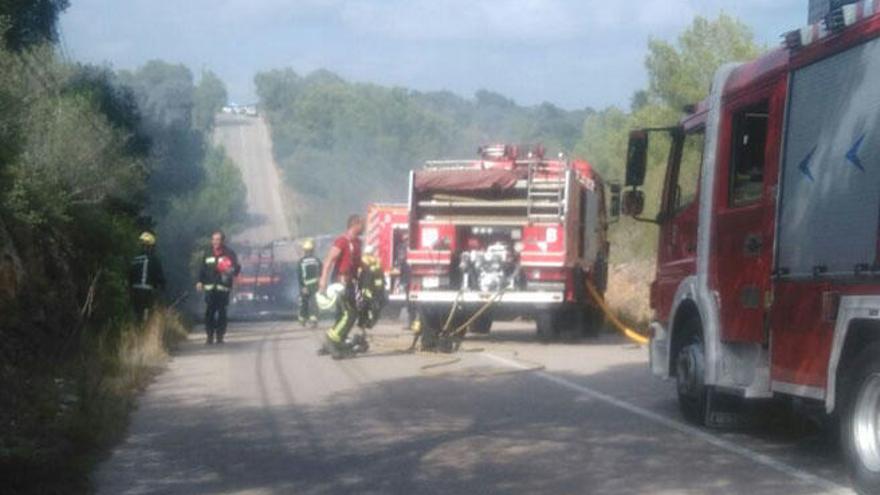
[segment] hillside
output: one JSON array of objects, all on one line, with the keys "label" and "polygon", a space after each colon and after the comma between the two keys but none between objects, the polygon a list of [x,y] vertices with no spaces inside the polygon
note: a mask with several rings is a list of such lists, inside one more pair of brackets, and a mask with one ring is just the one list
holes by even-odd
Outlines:
[{"label": "hillside", "polygon": [[406,199],[408,172],[428,159],[471,157],[480,145],[492,142],[541,143],[552,153],[572,150],[581,138],[582,124],[592,110],[566,111],[547,103],[527,108],[493,92],[480,91],[470,100],[448,92],[426,93],[347,81],[328,71],[319,71],[304,77],[290,70],[276,70],[256,75],[256,84],[262,108],[271,124],[275,155],[289,185],[295,193],[300,207],[292,216],[297,233],[305,234],[337,230],[349,212],[364,211],[367,203],[374,201],[401,201]]}]

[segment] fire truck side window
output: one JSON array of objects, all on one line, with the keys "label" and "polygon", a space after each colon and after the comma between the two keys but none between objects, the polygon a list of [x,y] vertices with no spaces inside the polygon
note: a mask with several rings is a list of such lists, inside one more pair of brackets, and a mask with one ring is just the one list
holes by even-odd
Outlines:
[{"label": "fire truck side window", "polygon": [[676,211],[680,211],[694,202],[697,196],[704,148],[704,129],[687,134],[684,139],[681,162],[680,164],[677,182],[677,188],[675,192],[675,207]]},{"label": "fire truck side window", "polygon": [[744,109],[733,116],[733,153],[731,166],[729,205],[735,207],[751,204],[760,199],[763,191],[763,183],[765,159],[765,150],[768,127],[768,102],[763,103]]}]

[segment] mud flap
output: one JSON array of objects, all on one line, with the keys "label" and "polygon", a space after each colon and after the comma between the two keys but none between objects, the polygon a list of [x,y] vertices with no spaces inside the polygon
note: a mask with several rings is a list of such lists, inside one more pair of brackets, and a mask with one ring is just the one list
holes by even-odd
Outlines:
[{"label": "mud flap", "polygon": [[747,401],[735,395],[721,393],[710,387],[707,391],[705,425],[710,428],[720,430],[740,430],[753,428],[758,425],[757,418]]}]

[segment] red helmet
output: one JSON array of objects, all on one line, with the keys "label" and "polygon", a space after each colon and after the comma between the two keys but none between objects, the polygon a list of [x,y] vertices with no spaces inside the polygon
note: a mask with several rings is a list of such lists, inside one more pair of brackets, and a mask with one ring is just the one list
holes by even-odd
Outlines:
[{"label": "red helmet", "polygon": [[218,260],[217,265],[217,270],[221,273],[225,273],[229,272],[232,268],[233,264],[231,259],[227,256],[223,256]]}]

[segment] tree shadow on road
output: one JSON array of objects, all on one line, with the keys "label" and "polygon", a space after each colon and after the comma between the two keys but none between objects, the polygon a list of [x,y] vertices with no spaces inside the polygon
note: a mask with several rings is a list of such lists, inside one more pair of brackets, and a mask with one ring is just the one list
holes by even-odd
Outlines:
[{"label": "tree shadow on road", "polygon": [[[151,431],[135,431],[104,469],[101,476],[109,493],[233,493],[250,490],[266,493],[326,494],[591,493],[599,494],[690,493],[810,494],[823,492],[819,487],[802,485],[791,477],[588,396],[580,396],[530,373],[419,377],[365,383],[318,405],[301,405],[286,379],[280,379],[289,406],[272,406],[267,399],[261,407],[226,401],[195,403],[177,395],[146,404],[143,413],[156,418]],[[588,376],[557,374],[553,375],[600,390],[648,378],[644,366],[625,364]],[[828,471],[829,476],[839,472],[836,454],[826,451],[786,454],[802,445],[821,444],[821,433],[818,439],[796,435],[782,442],[781,454]],[[760,442],[762,432],[728,434],[731,441]],[[660,412],[674,407],[673,396],[658,405]],[[381,366],[381,359],[357,361],[364,366]]]}]

